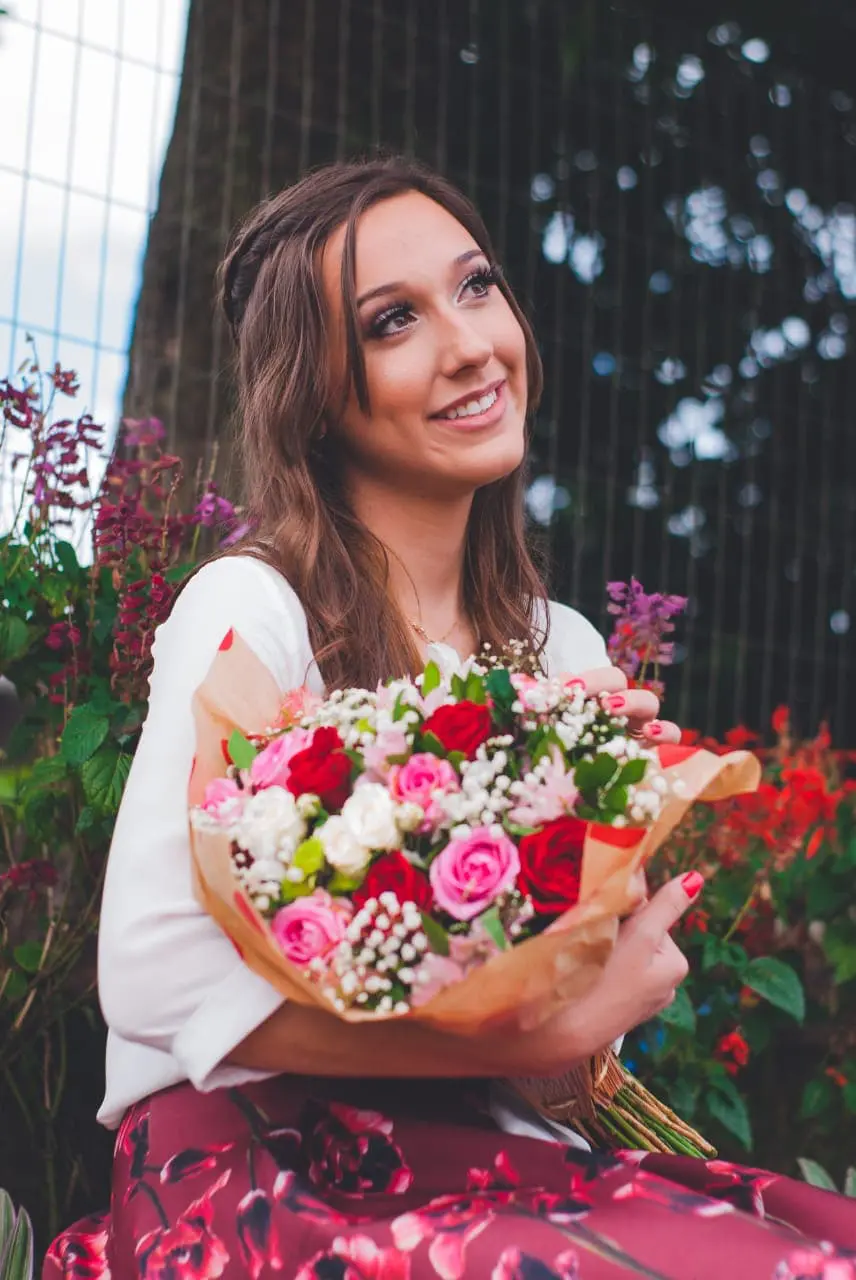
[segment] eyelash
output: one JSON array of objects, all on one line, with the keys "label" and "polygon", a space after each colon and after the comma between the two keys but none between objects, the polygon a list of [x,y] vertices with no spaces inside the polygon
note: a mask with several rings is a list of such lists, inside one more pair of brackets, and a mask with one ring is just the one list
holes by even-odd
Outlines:
[{"label": "eyelash", "polygon": [[[405,300],[389,307],[380,312],[371,322],[368,332],[368,337],[381,339],[393,335],[383,332],[385,326],[393,319],[399,316],[406,316],[413,311],[413,304]],[[460,293],[475,283],[480,284],[486,291],[499,283],[499,271],[496,266],[479,268],[468,275],[461,283]]]}]

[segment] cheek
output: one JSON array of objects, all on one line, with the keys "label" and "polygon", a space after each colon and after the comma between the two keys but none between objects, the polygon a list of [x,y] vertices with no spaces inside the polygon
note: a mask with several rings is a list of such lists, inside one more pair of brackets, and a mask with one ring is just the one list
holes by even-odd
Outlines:
[{"label": "cheek", "polygon": [[433,366],[431,355],[424,344],[415,337],[409,341],[372,352],[366,362],[367,384],[374,418],[393,417],[415,411],[422,415],[432,382]]}]

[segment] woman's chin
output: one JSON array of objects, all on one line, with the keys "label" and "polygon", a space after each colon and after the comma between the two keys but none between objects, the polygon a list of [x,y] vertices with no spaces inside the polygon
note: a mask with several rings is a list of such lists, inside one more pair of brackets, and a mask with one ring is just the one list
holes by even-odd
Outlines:
[{"label": "woman's chin", "polygon": [[487,441],[479,448],[468,451],[467,456],[461,457],[459,467],[455,468],[454,477],[459,483],[463,481],[475,490],[504,479],[516,470],[524,462],[525,450],[521,434],[521,438]]}]

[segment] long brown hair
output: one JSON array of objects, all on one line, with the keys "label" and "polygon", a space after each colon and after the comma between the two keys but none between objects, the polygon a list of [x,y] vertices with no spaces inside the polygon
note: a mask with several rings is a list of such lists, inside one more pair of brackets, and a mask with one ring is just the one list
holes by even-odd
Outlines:
[{"label": "long brown hair", "polygon": [[[222,302],[236,345],[241,452],[253,541],[242,548],[267,561],[288,579],[305,608],[311,644],[327,688],[374,687],[379,680],[418,671],[421,665],[411,629],[388,589],[389,564],[387,548],[355,517],[345,498],[329,431],[339,411],[330,357],[329,318],[320,273],[321,252],[332,232],[345,225],[341,278],[347,341],[346,387],[352,386],[364,412],[370,411],[355,295],[354,261],[357,220],[373,204],[409,191],[419,191],[453,214],[492,262],[495,258],[486,228],[470,201],[449,182],[421,165],[401,158],[330,164],[254,208],[235,231],[220,270]],[[528,639],[541,646],[546,634],[545,589],[526,543],[523,498],[523,466],[476,492],[468,527],[464,591],[474,630],[482,641],[501,648],[511,639]],[[542,367],[531,330],[507,284],[499,283],[523,330],[526,343],[529,414],[535,410],[542,388]]]}]

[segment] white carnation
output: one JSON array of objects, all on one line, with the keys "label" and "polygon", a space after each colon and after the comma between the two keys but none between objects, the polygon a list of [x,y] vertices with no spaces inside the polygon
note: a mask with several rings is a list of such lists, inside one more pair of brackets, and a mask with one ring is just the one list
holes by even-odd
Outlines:
[{"label": "white carnation", "polygon": [[239,845],[250,853],[254,859],[265,861],[275,860],[288,861],[305,835],[306,828],[294,798],[290,792],[279,786],[272,786],[261,790],[246,801],[242,817],[236,828],[235,837]]},{"label": "white carnation", "polygon": [[322,845],[327,862],[337,870],[348,876],[358,875],[368,864],[371,857],[371,850],[358,840],[343,816],[333,815],[315,832]]},{"label": "white carnation", "polygon": [[395,805],[385,786],[378,783],[368,783],[358,788],[346,801],[342,810],[342,817],[356,840],[370,850],[392,850],[398,847],[399,835],[396,819]]}]

